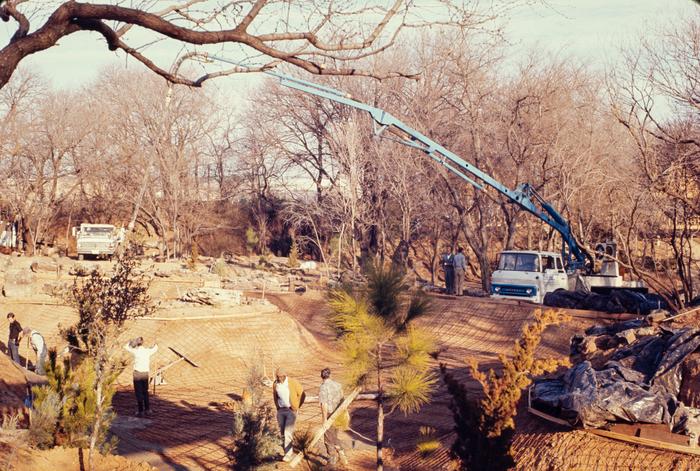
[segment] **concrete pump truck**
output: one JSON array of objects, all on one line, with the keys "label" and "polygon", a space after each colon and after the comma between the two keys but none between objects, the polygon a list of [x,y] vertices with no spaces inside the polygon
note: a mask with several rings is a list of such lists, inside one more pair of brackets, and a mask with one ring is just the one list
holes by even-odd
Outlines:
[{"label": "concrete pump truck", "polygon": [[[562,239],[561,253],[524,250],[507,250],[500,253],[498,265],[491,278],[491,296],[497,298],[509,298],[542,303],[546,294],[561,289],[594,291],[606,293],[616,289],[628,289],[647,292],[641,281],[624,280],[620,272],[615,242],[597,244],[594,255],[601,263],[601,269],[594,273],[594,258],[576,239],[568,222],[552,205],[543,199],[531,185],[524,183],[513,190],[444,147],[383,110],[355,100],[349,95],[336,89],[269,70],[263,72],[280,80],[281,85],[336,102],[368,113],[372,119],[375,134],[414,149],[431,158],[453,174],[480,190],[490,187],[511,202],[538,218],[558,232]],[[241,66],[241,64],[224,58],[208,56],[212,59]]]}]

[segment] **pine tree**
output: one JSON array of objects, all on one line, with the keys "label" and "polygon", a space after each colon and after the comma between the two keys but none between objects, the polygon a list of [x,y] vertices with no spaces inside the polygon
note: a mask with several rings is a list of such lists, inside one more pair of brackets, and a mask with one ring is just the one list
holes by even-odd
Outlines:
[{"label": "pine tree", "polygon": [[[340,343],[348,376],[349,384],[353,387],[373,384],[377,391],[376,403],[377,411],[377,471],[383,470],[384,418],[397,410],[406,414],[417,411],[429,401],[435,379],[429,371],[430,354],[434,349],[434,340],[423,330],[410,324],[413,320],[429,312],[430,305],[425,297],[420,294],[411,295],[401,273],[395,269],[373,268],[369,271],[366,291],[355,293],[348,289],[337,289],[330,292],[329,303],[333,311],[332,321],[340,335]],[[385,415],[385,407],[390,409]]]},{"label": "pine tree", "polygon": [[263,399],[264,391],[262,386],[264,376],[258,362],[249,368],[243,399],[234,405],[232,433],[234,438],[233,446],[230,452],[230,457],[236,470],[246,471],[255,469],[267,460],[275,455],[279,446],[279,441],[276,423],[272,407]]},{"label": "pine tree", "polygon": [[441,364],[441,373],[451,396],[450,408],[455,422],[454,430],[457,436],[451,450],[454,458],[459,459],[461,470],[474,471],[486,469],[497,471],[505,471],[515,465],[511,452],[511,445],[515,430],[514,418],[517,412],[517,405],[522,395],[522,391],[530,385],[533,377],[556,370],[559,366],[568,365],[568,358],[558,359],[535,359],[535,350],[540,343],[542,334],[548,326],[558,324],[567,320],[567,315],[561,311],[548,310],[535,312],[535,321],[523,327],[522,336],[515,343],[512,357],[498,356],[503,369],[502,373],[498,374],[492,369],[485,373],[478,369],[479,365],[474,361],[468,363],[469,370],[480,386],[483,397],[477,398],[447,370],[446,365]]}]

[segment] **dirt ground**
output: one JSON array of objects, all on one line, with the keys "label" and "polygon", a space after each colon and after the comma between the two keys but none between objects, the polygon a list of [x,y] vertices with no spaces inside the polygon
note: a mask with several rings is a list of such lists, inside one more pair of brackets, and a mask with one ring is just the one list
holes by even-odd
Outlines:
[{"label": "dirt ground", "polygon": [[[157,341],[159,348],[152,366],[170,366],[165,375],[166,384],[156,387],[152,402],[155,415],[145,420],[133,417],[135,404],[129,370],[119,378],[120,387],[113,404],[118,415],[112,427],[120,441],[118,453],[136,461],[145,461],[159,469],[228,469],[231,416],[226,404],[241,397],[247,367],[253,363],[262,364],[270,376],[276,366],[285,366],[291,376],[299,378],[310,396],[318,394],[319,370],[328,366],[342,379],[342,367],[333,347],[333,335],[326,321],[327,310],[322,292],[310,291],[300,294],[266,290],[266,302],[233,307],[198,306],[174,301],[178,294],[192,286],[203,286],[210,274],[184,273],[177,264],[157,264],[151,270],[170,270],[177,274],[158,281],[151,291],[161,306],[153,318],[132,321],[124,337],[143,336],[147,344]],[[557,429],[522,410],[517,417],[518,430],[513,448],[520,470],[654,470],[700,469],[700,459],[628,445],[577,431]],[[465,359],[475,358],[485,367],[495,366],[498,354],[509,353],[524,324],[533,318],[532,304],[483,298],[435,296],[435,312],[420,322],[434,334],[443,350],[439,358],[466,380]],[[386,426],[389,469],[449,469],[449,459],[446,449],[451,441],[452,417],[447,407],[449,398],[442,386],[435,391],[431,404],[417,414],[403,416],[398,413],[389,417]],[[2,298],[2,311],[14,310],[20,322],[42,331],[49,345],[62,345],[58,328],[75,322],[75,314],[59,300],[39,294],[28,299]],[[372,445],[376,426],[373,404],[357,402],[352,409],[352,430],[345,438],[351,460],[350,469],[372,469],[374,456]],[[546,331],[540,350],[541,356],[568,354],[570,336],[592,324],[614,320],[612,316],[587,311],[570,311],[572,321]],[[426,458],[414,452],[420,426],[433,426],[444,447]],[[320,422],[320,409],[312,401],[300,411],[297,430],[314,429]],[[175,351],[187,356],[197,366],[187,362],[172,363],[179,358]],[[0,333],[8,330],[4,314],[0,318]],[[40,279],[55,279],[56,273],[40,274]],[[260,290],[245,293],[252,298],[261,296]],[[22,353],[34,359],[24,345]]]},{"label": "dirt ground", "polygon": [[[76,471],[87,469],[88,451],[81,452],[77,449],[56,448],[49,450],[42,450],[32,449],[21,443],[21,439],[9,436],[5,433],[0,435],[0,459],[3,469],[17,471]],[[139,463],[121,456],[109,455],[105,456],[97,454],[95,458],[95,471],[149,471],[156,469],[146,463]]]}]

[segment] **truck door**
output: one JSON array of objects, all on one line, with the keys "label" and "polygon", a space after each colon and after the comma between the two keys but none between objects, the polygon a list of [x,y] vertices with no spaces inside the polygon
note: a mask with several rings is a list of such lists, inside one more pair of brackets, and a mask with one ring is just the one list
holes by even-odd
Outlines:
[{"label": "truck door", "polygon": [[568,286],[568,280],[560,258],[550,255],[542,255],[543,286],[544,290],[543,295],[561,288],[566,289]]}]

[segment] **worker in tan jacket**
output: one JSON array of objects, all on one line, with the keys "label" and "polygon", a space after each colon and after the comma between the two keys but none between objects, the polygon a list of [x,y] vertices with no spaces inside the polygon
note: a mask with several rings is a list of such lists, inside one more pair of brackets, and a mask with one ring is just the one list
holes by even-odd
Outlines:
[{"label": "worker in tan jacket", "polygon": [[283,461],[287,462],[291,460],[293,452],[292,447],[292,441],[297,413],[299,409],[303,404],[305,399],[305,393],[301,384],[296,380],[289,378],[284,369],[278,368],[276,372],[276,379],[272,386],[274,403],[277,410],[277,418],[283,441],[283,446],[284,452]]}]

